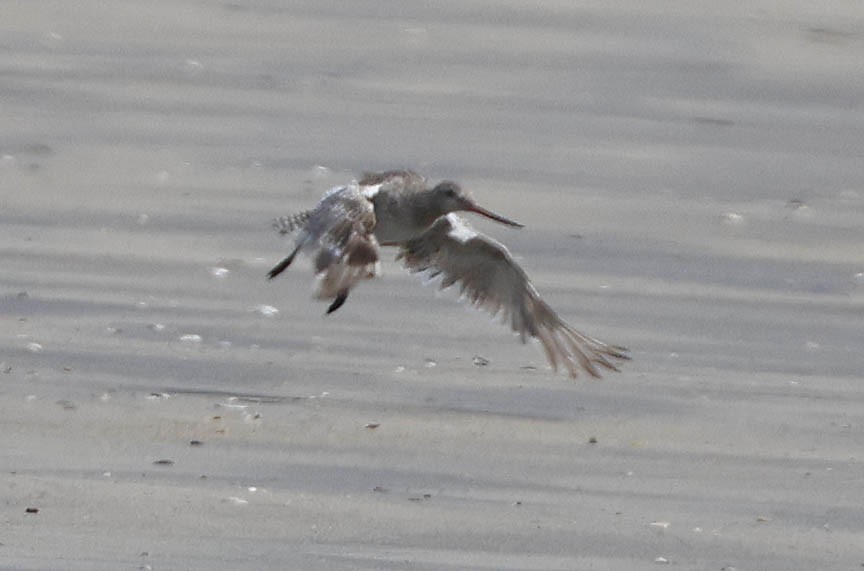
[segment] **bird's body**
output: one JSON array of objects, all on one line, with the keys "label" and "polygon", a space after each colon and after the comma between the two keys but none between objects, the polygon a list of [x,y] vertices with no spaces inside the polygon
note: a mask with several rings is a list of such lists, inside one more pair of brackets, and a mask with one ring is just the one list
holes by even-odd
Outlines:
[{"label": "bird's body", "polygon": [[276,220],[275,226],[282,234],[295,234],[295,250],[269,272],[268,278],[274,278],[289,266],[298,252],[304,251],[312,255],[318,281],[316,297],[331,301],[328,314],[342,306],[352,288],[362,281],[377,276],[381,245],[399,247],[397,257],[410,272],[425,272],[432,277],[441,276],[441,289],[459,283],[463,296],[477,307],[502,316],[525,343],[530,336],[539,340],[553,369],[562,364],[574,378],[581,369],[598,378],[597,365],[617,371],[611,359],[627,359],[626,348],[609,345],[580,333],[563,321],[541,298],[525,273],[502,244],[473,230],[455,211],[474,212],[504,224],[522,227],[517,223],[478,206],[456,183],[445,181],[429,189],[424,178],[412,171],[396,170],[364,175],[360,180],[328,191],[314,209]]}]

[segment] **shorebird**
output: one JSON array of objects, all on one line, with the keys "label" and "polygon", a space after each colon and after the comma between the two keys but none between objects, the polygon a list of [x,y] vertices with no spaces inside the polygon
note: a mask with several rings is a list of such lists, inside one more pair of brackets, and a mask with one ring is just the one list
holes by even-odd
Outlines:
[{"label": "shorebird", "polygon": [[593,377],[600,377],[599,367],[617,372],[614,361],[629,359],[626,348],[605,343],[581,333],[562,320],[540,296],[528,277],[503,244],[474,230],[457,212],[472,212],[512,227],[523,227],[519,223],[481,207],[456,182],[444,181],[430,188],[425,179],[413,171],[395,170],[378,173],[367,173],[359,180],[329,190],[314,208],[274,220],[274,228],[282,234],[292,234],[295,238],[295,249],[267,274],[271,280],[289,267],[297,254],[302,251],[312,256],[317,279],[316,298],[329,301],[328,314],[340,308],[356,285],[379,274],[380,246],[399,247],[397,257],[411,273],[425,272],[430,278],[441,277],[440,288],[444,289],[458,283],[463,297],[476,307],[501,316],[525,343],[529,337],[538,339],[552,368],[557,371],[560,364],[574,379],[582,369]]}]

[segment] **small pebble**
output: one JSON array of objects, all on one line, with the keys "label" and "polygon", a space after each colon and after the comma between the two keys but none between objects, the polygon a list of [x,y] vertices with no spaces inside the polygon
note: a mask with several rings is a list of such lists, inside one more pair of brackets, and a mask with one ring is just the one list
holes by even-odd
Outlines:
[{"label": "small pebble", "polygon": [[25,513],[31,514],[35,514],[39,513],[39,509],[34,507],[28,507],[25,509]]},{"label": "small pebble", "polygon": [[35,342],[31,342],[26,345],[26,349],[31,352],[36,353],[42,352],[44,347],[40,344]]},{"label": "small pebble", "polygon": [[202,337],[197,334],[185,334],[180,337],[180,341],[188,343],[202,343]]},{"label": "small pebble", "polygon": [[208,271],[210,275],[216,278],[224,278],[228,276],[230,272],[227,268],[221,267],[209,267]]},{"label": "small pebble", "polygon": [[276,307],[268,305],[258,305],[253,310],[254,312],[266,317],[272,317],[279,313],[279,311]]},{"label": "small pebble", "polygon": [[374,429],[378,428],[380,425],[380,423],[367,423],[364,427],[371,430]]},{"label": "small pebble", "polygon": [[249,404],[238,404],[239,398],[235,396],[227,397],[227,401],[223,403],[218,403],[214,406],[232,409],[245,409],[249,407]]},{"label": "small pebble", "polygon": [[244,423],[249,424],[259,424],[263,416],[259,413],[252,414],[246,414],[243,419]]},{"label": "small pebble", "polygon": [[201,72],[203,66],[200,61],[193,59],[186,59],[184,63],[185,71],[190,75],[195,75]]},{"label": "small pebble", "polygon": [[472,360],[472,361],[475,366],[482,367],[489,365],[490,361],[487,359],[481,356],[477,355],[475,355]]},{"label": "small pebble", "polygon": [[669,562],[669,560],[664,557],[658,557],[654,559],[654,563],[659,564],[668,564]]},{"label": "small pebble", "polygon": [[166,466],[170,466],[174,465],[174,461],[169,459],[161,459],[153,462],[154,465]]},{"label": "small pebble", "polygon": [[325,166],[321,165],[315,165],[312,170],[311,175],[316,178],[325,178],[330,175],[331,169]]},{"label": "small pebble", "polygon": [[728,225],[735,226],[743,224],[744,220],[743,216],[739,214],[730,212],[722,214],[720,218],[722,222]]}]

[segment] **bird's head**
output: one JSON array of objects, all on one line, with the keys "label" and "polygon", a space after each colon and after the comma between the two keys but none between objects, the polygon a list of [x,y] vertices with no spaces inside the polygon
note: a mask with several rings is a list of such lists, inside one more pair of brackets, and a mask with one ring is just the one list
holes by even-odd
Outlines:
[{"label": "bird's head", "polygon": [[474,212],[497,222],[511,226],[517,227],[521,227],[524,225],[488,210],[478,205],[462,187],[453,181],[442,181],[432,189],[433,201],[439,208],[442,214],[461,211]]}]

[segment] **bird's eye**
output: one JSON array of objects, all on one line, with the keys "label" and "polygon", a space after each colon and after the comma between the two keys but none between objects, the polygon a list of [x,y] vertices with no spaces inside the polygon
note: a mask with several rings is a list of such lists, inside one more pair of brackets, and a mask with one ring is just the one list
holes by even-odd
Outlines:
[{"label": "bird's eye", "polygon": [[446,189],[445,194],[448,198],[454,198],[458,195],[457,194],[455,189],[451,187]]}]

